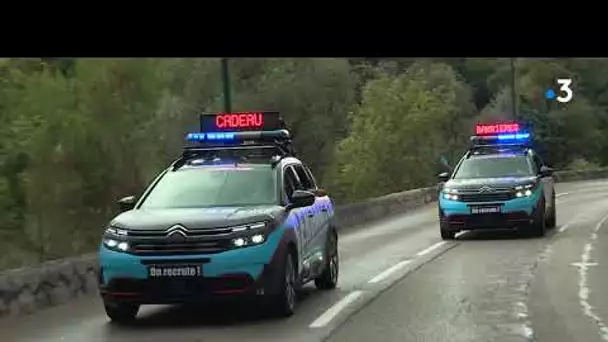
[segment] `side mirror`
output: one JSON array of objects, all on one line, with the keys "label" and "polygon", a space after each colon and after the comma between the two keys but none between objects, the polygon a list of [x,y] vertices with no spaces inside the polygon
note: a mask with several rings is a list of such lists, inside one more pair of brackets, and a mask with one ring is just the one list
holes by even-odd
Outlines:
[{"label": "side mirror", "polygon": [[300,190],[296,190],[293,194],[291,199],[291,203],[287,205],[287,209],[291,210],[291,209],[309,206],[314,204],[316,197],[312,192]]},{"label": "side mirror", "polygon": [[554,170],[551,168],[547,166],[543,165],[540,169],[539,174],[541,177],[549,177],[553,175]]},{"label": "side mirror", "polygon": [[316,188],[315,195],[318,197],[324,197],[328,195],[327,191],[324,189],[319,189],[321,188],[317,189]]},{"label": "side mirror", "polygon": [[127,211],[133,209],[136,203],[136,197],[134,196],[129,196],[121,198],[118,202],[118,206],[119,205],[121,211]]},{"label": "side mirror", "polygon": [[446,169],[451,170],[453,169],[449,163],[445,156],[441,156],[439,161],[441,165],[445,167]]},{"label": "side mirror", "polygon": [[439,181],[444,182],[448,181],[450,177],[450,174],[447,172],[442,172],[444,173],[440,173],[438,176]]}]

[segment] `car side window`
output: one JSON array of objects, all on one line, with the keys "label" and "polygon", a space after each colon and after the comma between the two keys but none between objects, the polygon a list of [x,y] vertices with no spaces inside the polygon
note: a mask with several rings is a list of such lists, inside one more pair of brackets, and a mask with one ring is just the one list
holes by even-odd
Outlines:
[{"label": "car side window", "polygon": [[291,166],[287,166],[284,170],[284,175],[283,180],[286,198],[290,202],[294,191],[300,189],[301,185],[298,180],[297,176]]},{"label": "car side window", "polygon": [[311,171],[308,167],[304,165],[304,169],[305,169],[310,181],[312,185],[312,189],[317,189],[318,186],[314,177]]},{"label": "car side window", "polygon": [[306,171],[303,165],[299,164],[297,164],[292,167],[294,168],[301,183],[303,188],[302,190],[314,190],[315,188],[314,182]]},{"label": "car side window", "polygon": [[543,165],[543,163],[539,156],[535,153],[533,155],[533,159],[535,167],[537,173],[541,171],[540,170]]}]

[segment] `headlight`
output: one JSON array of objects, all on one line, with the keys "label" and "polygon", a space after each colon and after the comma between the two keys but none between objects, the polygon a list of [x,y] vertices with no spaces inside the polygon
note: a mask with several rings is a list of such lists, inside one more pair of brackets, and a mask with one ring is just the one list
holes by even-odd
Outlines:
[{"label": "headlight", "polygon": [[113,227],[107,227],[104,233],[103,243],[106,247],[112,250],[125,252],[129,250],[129,244],[126,240],[128,233],[126,230]]},{"label": "headlight", "polygon": [[520,185],[515,187],[515,193],[516,197],[520,198],[523,197],[530,197],[532,194],[533,190],[537,185],[539,183],[530,183],[532,184]]},{"label": "headlight", "polygon": [[123,229],[112,227],[107,227],[104,233],[105,235],[118,236],[127,236],[129,232]]},{"label": "headlight", "polygon": [[233,232],[239,232],[239,236],[234,238],[232,241],[234,247],[243,247],[257,245],[264,243],[266,240],[268,231],[267,228],[269,224],[265,222],[260,222],[236,227],[233,228]]},{"label": "headlight", "polygon": [[122,241],[110,238],[104,238],[103,241],[104,245],[110,249],[114,250],[123,251],[123,252],[128,250],[129,246],[128,242],[124,241]]},{"label": "headlight", "polygon": [[516,192],[516,197],[520,198],[523,197],[530,197],[532,195],[532,191],[528,189],[526,190],[520,190]]},{"label": "headlight", "polygon": [[443,196],[445,199],[452,200],[458,200],[459,198],[458,193],[459,193],[457,189],[445,188],[443,190]]},{"label": "headlight", "polygon": [[535,187],[536,187],[537,183],[530,183],[532,184],[520,185],[515,187],[515,190],[520,190],[531,189]]}]

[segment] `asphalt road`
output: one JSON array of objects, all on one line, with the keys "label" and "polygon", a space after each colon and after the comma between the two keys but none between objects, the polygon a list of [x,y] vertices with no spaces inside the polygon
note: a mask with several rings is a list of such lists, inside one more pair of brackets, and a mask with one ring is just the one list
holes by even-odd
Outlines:
[{"label": "asphalt road", "polygon": [[236,304],[231,305],[196,307],[144,307],[140,312],[137,325],[123,328],[109,323],[98,298],[93,296],[25,317],[0,320],[0,341],[23,342],[27,341],[62,342],[107,341],[117,342],[158,341],[188,342],[193,341],[427,341],[608,341],[608,297],[602,296],[608,274],[608,218],[608,181],[584,182],[558,184],[558,227],[543,238],[520,238],[508,233],[462,233],[456,241],[444,242],[439,237],[436,207],[431,205],[409,214],[343,233],[340,238],[341,268],[339,289],[323,293],[309,286],[300,300],[297,313],[286,320],[260,316],[258,308]]}]

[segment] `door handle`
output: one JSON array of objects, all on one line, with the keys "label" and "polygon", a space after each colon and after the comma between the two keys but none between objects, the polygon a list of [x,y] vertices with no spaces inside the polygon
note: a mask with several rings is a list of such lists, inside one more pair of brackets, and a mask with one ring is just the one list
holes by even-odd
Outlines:
[{"label": "door handle", "polygon": [[313,212],[309,212],[308,211],[307,216],[310,218],[314,217],[315,214]]},{"label": "door handle", "polygon": [[328,209],[324,207],[320,210],[323,212],[328,212]]}]

